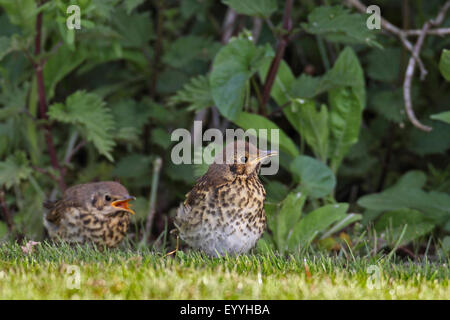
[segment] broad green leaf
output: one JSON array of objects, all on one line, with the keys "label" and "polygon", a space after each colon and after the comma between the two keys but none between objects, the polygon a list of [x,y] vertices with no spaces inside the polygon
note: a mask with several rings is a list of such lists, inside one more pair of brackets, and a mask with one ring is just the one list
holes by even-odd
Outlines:
[{"label": "broad green leaf", "polygon": [[242,14],[264,18],[268,18],[271,14],[277,10],[277,0],[222,0],[223,3],[229,6],[234,9],[237,13]]},{"label": "broad green leaf", "polygon": [[46,89],[48,96],[48,100],[51,100],[53,98],[55,89],[57,84],[65,77],[81,64],[86,58],[87,54],[80,48],[75,51],[71,51],[67,46],[63,45],[55,54],[51,55],[47,62],[45,66],[44,81],[46,85]]},{"label": "broad green leaf", "polygon": [[267,49],[263,47],[257,47],[250,41],[246,39],[233,39],[218,52],[213,62],[213,69],[211,73],[210,80],[211,91],[213,99],[222,115],[231,120],[235,120],[238,116],[242,109],[248,81],[251,77],[258,69],[264,61],[266,55]]},{"label": "broad green leaf", "polygon": [[300,190],[313,198],[318,198],[323,197],[331,193],[336,185],[336,179],[333,173],[327,165],[320,161],[308,156],[297,156],[292,162],[289,169],[296,179],[296,180],[300,182]]},{"label": "broad green leaf", "polygon": [[328,230],[321,236],[321,239],[324,239],[328,237],[349,225],[353,223],[362,219],[362,214],[351,213],[349,214],[348,214],[337,222]]},{"label": "broad green leaf", "polygon": [[397,123],[403,123],[406,119],[404,108],[403,93],[401,89],[394,90],[390,89],[388,90],[378,91],[371,95],[368,101],[368,106],[373,110],[388,120]]},{"label": "broad green leaf", "polygon": [[363,207],[371,210],[382,211],[386,211],[397,210],[405,208],[414,209],[422,212],[427,218],[432,219],[437,223],[443,222],[450,218],[450,195],[440,192],[433,191],[431,192],[426,192],[422,190],[426,178],[423,173],[416,171],[410,171],[401,177],[395,185],[379,193],[363,196],[358,200],[358,204]]},{"label": "broad green leaf", "polygon": [[447,112],[443,112],[436,114],[431,115],[430,118],[434,120],[439,120],[444,122],[450,124],[450,111],[445,111]]},{"label": "broad green leaf", "polygon": [[424,132],[420,130],[411,130],[406,136],[407,141],[406,145],[408,149],[421,156],[432,154],[445,154],[450,148],[450,126],[446,123],[442,121],[434,121],[430,119],[423,119],[421,122],[425,125],[430,125],[434,128],[431,132]]},{"label": "broad green leaf", "polygon": [[450,50],[446,49],[445,48],[442,52],[439,65],[439,68],[442,75],[447,81],[450,81]]},{"label": "broad green leaf", "polygon": [[31,175],[32,171],[30,167],[25,153],[21,151],[17,151],[16,153],[7,157],[5,161],[0,161],[0,186],[4,186],[8,189],[15,185],[18,185],[22,180],[26,180]]},{"label": "broad green leaf", "polygon": [[[295,78],[290,68],[284,60],[282,60],[279,67],[271,92],[271,96],[276,102],[280,106],[282,106],[289,102],[292,98],[290,90]],[[260,66],[259,75],[262,81],[264,83],[272,61],[268,60]]]},{"label": "broad green leaf", "polygon": [[191,79],[190,81],[183,86],[183,89],[179,90],[176,94],[170,98],[169,103],[173,105],[175,104],[184,103],[188,104],[187,110],[191,111],[195,110],[199,110],[210,107],[214,104],[211,94],[209,79],[207,76],[200,75]]},{"label": "broad green leaf", "polygon": [[331,162],[331,167],[335,173],[336,172],[345,155],[346,155],[351,146],[357,142],[361,123],[362,113],[362,108],[355,94],[349,88],[342,88],[329,91],[330,109],[329,117],[330,123],[330,132],[331,134],[329,148],[329,154]]},{"label": "broad green leaf", "polygon": [[216,54],[220,47],[220,43],[208,38],[191,35],[189,36],[181,37],[172,43],[163,56],[163,62],[168,65],[174,68],[183,68],[185,69],[198,60],[210,61]]},{"label": "broad green leaf", "polygon": [[335,42],[339,42],[351,44],[366,44],[372,46],[380,46],[375,40],[375,31],[367,29],[366,22],[367,17],[365,15],[357,13],[350,13],[349,10],[340,6],[318,6],[308,16],[308,23],[302,23],[302,27],[309,33],[325,37],[328,41]]},{"label": "broad green leaf", "polygon": [[0,39],[0,61],[9,53],[11,52],[11,42],[10,38],[5,36],[1,36]]},{"label": "broad green leaf", "polygon": [[292,229],[298,222],[300,218],[304,204],[306,200],[306,195],[299,192],[295,193],[291,193],[285,198],[281,204],[281,208],[279,212],[276,217],[276,229],[272,230],[279,250],[282,252],[287,250],[287,243],[291,234]]},{"label": "broad green leaf", "polygon": [[[151,166],[151,159],[149,156],[145,156],[141,154],[131,154],[127,155],[118,161],[113,171],[113,175],[120,178],[135,178],[143,176],[148,176],[150,180]],[[132,168],[132,170],[129,169]]]},{"label": "broad green leaf", "polygon": [[35,20],[35,16],[37,15],[38,11],[35,0],[0,0],[0,7],[5,10],[8,15],[9,19],[12,24],[17,25],[21,27],[30,32],[34,28]]},{"label": "broad green leaf", "polygon": [[134,9],[146,1],[144,0],[125,0],[124,3],[124,5],[126,9],[127,14],[130,14]]},{"label": "broad green leaf", "polygon": [[327,107],[323,104],[318,111],[313,100],[294,99],[289,107],[287,107],[286,116],[289,111],[289,117],[291,118],[295,117],[298,123],[296,127],[297,130],[303,137],[314,152],[317,157],[326,162],[327,157],[328,141],[329,134],[328,111]]},{"label": "broad green leaf", "polygon": [[434,223],[428,219],[424,214],[416,210],[408,209],[400,209],[388,212],[382,215],[375,225],[375,229],[380,233],[385,232],[391,237],[392,242],[396,242],[399,238],[405,225],[407,225],[407,227],[400,243],[402,245],[406,244],[411,241],[417,238],[425,235],[432,231],[434,227]]},{"label": "broad green leaf", "polygon": [[346,217],[346,212],[348,208],[348,203],[339,203],[324,206],[309,213],[300,220],[300,222],[295,225],[288,243],[288,249],[293,250],[308,245],[317,235],[327,229],[331,225],[337,221],[341,220]]},{"label": "broad green leaf", "polygon": [[55,120],[64,123],[71,123],[77,127],[81,135],[83,135],[87,141],[92,142],[97,149],[99,153],[105,156],[111,161],[114,161],[111,153],[115,143],[113,139],[113,134],[115,129],[115,123],[110,110],[105,106],[105,102],[98,96],[92,93],[88,93],[84,91],[77,91],[66,99],[66,104],[59,103],[51,105],[48,113],[51,120]]},{"label": "broad green leaf", "polygon": [[278,130],[279,134],[279,147],[287,153],[294,157],[299,155],[299,151],[293,141],[285,134],[283,130],[279,128],[276,124],[264,117],[256,114],[252,114],[245,112],[241,112],[237,118],[233,122],[237,125],[245,130],[250,129],[254,129],[258,132],[259,129],[264,129],[268,130],[267,139],[273,143],[276,141],[271,141],[271,130]]},{"label": "broad green leaf", "polygon": [[154,34],[151,20],[149,16],[148,12],[140,13],[133,13],[129,15],[124,11],[126,10],[117,9],[114,14],[114,18],[112,20],[121,38],[121,43],[124,47],[141,48],[145,47],[149,40],[153,38]]}]

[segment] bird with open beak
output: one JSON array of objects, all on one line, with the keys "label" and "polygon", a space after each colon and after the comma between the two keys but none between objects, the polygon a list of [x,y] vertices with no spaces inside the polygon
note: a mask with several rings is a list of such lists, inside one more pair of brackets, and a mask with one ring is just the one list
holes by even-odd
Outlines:
[{"label": "bird with open beak", "polygon": [[250,143],[242,141],[235,141],[228,144],[215,158],[205,175],[201,177],[191,191],[186,195],[186,199],[178,209],[175,222],[180,238],[195,249],[199,249],[212,256],[227,254],[238,254],[245,253],[252,249],[263,233],[266,225],[266,218],[264,208],[264,203],[266,192],[258,177],[261,163],[268,158],[277,154],[275,151],[268,151],[260,150]]},{"label": "bird with open beak", "polygon": [[129,195],[127,190],[118,182],[107,181],[76,185],[66,190],[61,200],[50,202],[45,202],[44,207],[48,209],[44,216],[44,224],[51,239],[55,241],[60,240],[72,243],[91,243],[96,245],[100,250],[105,246],[111,248],[116,247],[124,238],[128,229],[130,217],[135,212],[130,208],[129,201],[136,199]]}]

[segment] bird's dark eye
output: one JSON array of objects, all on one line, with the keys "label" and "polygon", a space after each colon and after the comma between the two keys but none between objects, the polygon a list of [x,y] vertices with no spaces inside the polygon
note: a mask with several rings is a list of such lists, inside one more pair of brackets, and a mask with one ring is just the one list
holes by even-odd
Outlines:
[{"label": "bird's dark eye", "polygon": [[248,159],[247,157],[243,156],[242,158],[241,156],[241,161],[242,163],[246,163]]},{"label": "bird's dark eye", "polygon": [[108,195],[106,195],[105,198],[106,201],[111,201],[111,197]]}]

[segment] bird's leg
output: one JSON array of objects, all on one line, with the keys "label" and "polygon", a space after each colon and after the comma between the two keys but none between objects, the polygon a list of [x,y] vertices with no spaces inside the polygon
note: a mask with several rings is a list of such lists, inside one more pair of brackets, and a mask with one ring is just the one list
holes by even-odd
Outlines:
[{"label": "bird's leg", "polygon": [[176,246],[175,250],[172,251],[166,254],[164,257],[166,257],[173,254],[177,252],[179,247],[179,236],[177,233],[176,240]]}]

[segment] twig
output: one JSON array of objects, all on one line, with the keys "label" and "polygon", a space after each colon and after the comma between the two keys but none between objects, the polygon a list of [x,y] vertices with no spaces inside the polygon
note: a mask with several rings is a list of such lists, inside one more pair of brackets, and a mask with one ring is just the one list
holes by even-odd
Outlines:
[{"label": "twig", "polygon": [[[39,101],[39,105],[40,117],[48,122],[44,126],[43,126],[45,133],[45,138],[51,161],[52,167],[56,170],[60,172],[60,177],[56,180],[62,192],[67,188],[64,181],[64,170],[60,165],[58,160],[51,130],[51,125],[48,123],[49,118],[47,114],[48,108],[46,98],[45,88],[43,74],[43,67],[44,65],[42,61],[39,61],[34,64],[36,75],[38,91]],[[35,51],[34,54],[37,57],[41,54],[41,44],[42,22],[42,11],[37,15],[36,22]]]},{"label": "twig", "polygon": [[0,204],[2,208],[6,224],[9,232],[11,233],[13,232],[15,228],[11,213],[10,212],[5,200],[4,195],[4,189],[0,190]]},{"label": "twig", "polygon": [[[403,93],[406,113],[411,123],[416,127],[421,130],[428,132],[432,130],[431,127],[423,125],[416,117],[412,107],[411,94],[411,85],[416,65],[417,64],[420,70],[420,79],[424,81],[427,72],[419,56],[426,35],[431,34],[436,34],[436,30],[440,30],[441,35],[446,33],[448,28],[440,29],[430,29],[432,25],[436,27],[443,22],[446,13],[450,6],[450,1],[447,1],[441,9],[440,9],[436,18],[425,22],[421,30],[409,30],[405,31],[400,29],[389,22],[385,19],[381,17],[381,24],[385,30],[397,36],[405,47],[412,53],[406,69],[404,82],[403,85]],[[347,0],[346,2],[365,14],[367,7],[358,0]],[[407,38],[408,35],[419,35],[414,46],[411,43]]]},{"label": "twig", "polygon": [[236,12],[230,8],[227,11],[222,27],[222,36],[221,40],[222,44],[226,44],[232,36],[234,31],[234,26],[237,16],[238,16]]},{"label": "twig", "polygon": [[57,183],[59,182],[59,178],[47,170],[46,169],[35,166],[32,166],[33,170],[34,170],[40,173],[44,174],[48,176]]},{"label": "twig", "polygon": [[160,171],[162,166],[162,159],[158,156],[153,163],[153,171],[152,184],[149,203],[149,211],[146,222],[144,234],[142,241],[146,241],[151,232],[155,213],[156,209],[156,198],[158,186],[159,178]]},{"label": "twig", "polygon": [[[427,31],[427,34],[430,35],[435,35],[442,36],[450,34],[450,28],[438,28],[436,29],[431,29]],[[422,30],[404,30],[404,34],[407,36],[418,36],[421,34]]]},{"label": "twig", "polygon": [[[408,117],[412,124],[416,127],[424,131],[428,132],[432,130],[432,128],[428,126],[423,125],[416,117],[412,106],[411,93],[411,88],[412,80],[414,73],[415,69],[416,61],[412,56],[409,60],[405,75],[403,86],[403,93],[405,104],[405,109]],[[432,25],[436,26],[442,23],[445,16],[446,12],[450,7],[450,1],[447,1],[445,5],[440,9],[438,14],[436,18],[428,21],[424,23],[421,34],[420,34],[414,47],[413,52],[418,56],[423,44],[428,31]]]},{"label": "twig", "polygon": [[265,82],[264,86],[262,103],[261,108],[264,113],[265,111],[265,107],[269,99],[272,87],[274,82],[282,59],[284,55],[285,49],[289,41],[290,32],[292,31],[292,24],[291,13],[293,4],[293,0],[286,0],[283,18],[283,24],[282,26],[285,32],[285,33],[280,35],[278,40],[277,49],[275,56],[270,66]]},{"label": "twig", "polygon": [[254,44],[255,42],[256,44],[258,40],[262,29],[263,23],[262,19],[260,18],[254,17],[253,20],[252,35]]}]

